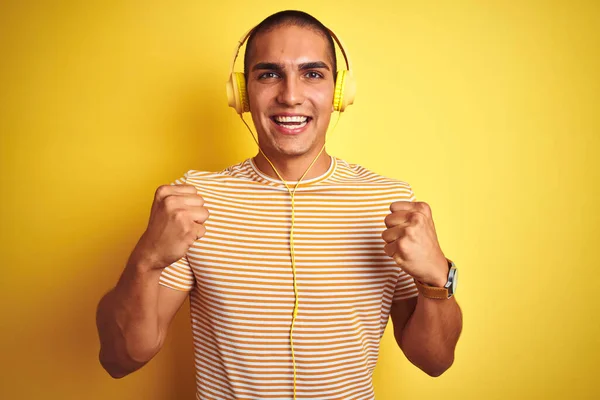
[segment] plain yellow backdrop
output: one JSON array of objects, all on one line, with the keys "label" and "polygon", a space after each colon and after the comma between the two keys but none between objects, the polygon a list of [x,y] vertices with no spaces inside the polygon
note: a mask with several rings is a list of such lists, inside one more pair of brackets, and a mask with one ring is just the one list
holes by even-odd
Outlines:
[{"label": "plain yellow backdrop", "polygon": [[219,170],[255,154],[256,146],[232,109],[227,107],[224,86],[233,49],[241,34],[272,12],[290,8],[311,12],[342,37],[353,60],[358,86],[357,98],[329,139],[328,151],[339,157],[412,184],[418,198],[431,204],[442,249],[460,268],[459,302],[464,312],[464,328],[453,367],[439,378],[429,378],[406,360],[387,329],[374,378],[377,399],[600,399],[597,383],[600,340],[599,262],[600,216],[600,1],[348,1],[340,3],[310,0],[273,3],[223,0],[212,2],[186,1],[4,1],[0,3],[0,154],[1,158],[0,399],[191,399],[194,395],[192,349],[187,307],[179,313],[163,351],[143,370],[115,382],[100,368],[94,313],[99,298],[113,285],[146,224],[154,190],[190,169]]}]

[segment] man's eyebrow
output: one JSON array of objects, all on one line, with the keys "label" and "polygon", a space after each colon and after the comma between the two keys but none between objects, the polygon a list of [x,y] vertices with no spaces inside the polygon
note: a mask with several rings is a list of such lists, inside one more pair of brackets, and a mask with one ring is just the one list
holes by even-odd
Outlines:
[{"label": "man's eyebrow", "polygon": [[284,66],[281,64],[269,62],[260,62],[262,63],[258,63],[252,67],[252,71],[261,70],[271,70],[280,71],[284,69]]},{"label": "man's eyebrow", "polygon": [[[280,71],[284,70],[284,65],[282,64],[270,62],[262,62],[258,63],[252,67],[252,71],[263,70],[269,70]],[[323,69],[330,70],[330,68],[325,62],[319,61],[310,62],[304,63],[299,64],[298,69],[301,71],[311,69]]]},{"label": "man's eyebrow", "polygon": [[315,61],[317,62],[310,62],[299,64],[299,70],[316,69],[323,69],[330,70],[329,66],[324,62],[320,61]]}]

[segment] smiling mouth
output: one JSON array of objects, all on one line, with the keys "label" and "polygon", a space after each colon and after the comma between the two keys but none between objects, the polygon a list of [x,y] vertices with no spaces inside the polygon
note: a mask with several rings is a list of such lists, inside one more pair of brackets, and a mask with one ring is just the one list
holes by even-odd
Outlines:
[{"label": "smiling mouth", "polygon": [[312,119],[311,117],[303,116],[271,116],[271,120],[278,125],[284,128],[292,130],[300,129],[307,125]]}]

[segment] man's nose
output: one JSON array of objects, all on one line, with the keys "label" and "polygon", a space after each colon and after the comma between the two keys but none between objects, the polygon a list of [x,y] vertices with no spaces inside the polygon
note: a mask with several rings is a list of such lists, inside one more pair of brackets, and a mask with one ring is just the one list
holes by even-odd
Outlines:
[{"label": "man's nose", "polygon": [[301,105],[304,101],[304,96],[303,91],[302,84],[297,77],[290,73],[281,83],[280,88],[277,100],[281,104],[292,107],[297,105]]}]

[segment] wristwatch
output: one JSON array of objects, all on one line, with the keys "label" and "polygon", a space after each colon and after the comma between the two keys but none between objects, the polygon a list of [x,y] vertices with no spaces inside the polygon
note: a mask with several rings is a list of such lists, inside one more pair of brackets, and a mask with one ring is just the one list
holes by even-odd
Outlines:
[{"label": "wristwatch", "polygon": [[415,283],[420,293],[425,297],[433,299],[449,299],[455,294],[457,286],[457,269],[455,265],[451,260],[447,259],[449,268],[449,270],[447,282],[444,287],[437,287],[428,285],[419,281],[415,279]]}]

